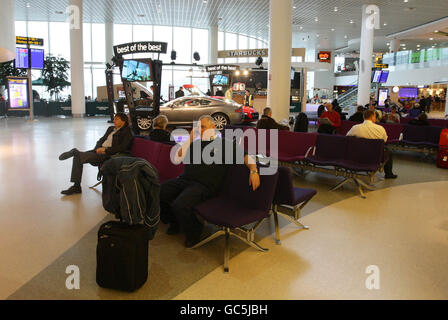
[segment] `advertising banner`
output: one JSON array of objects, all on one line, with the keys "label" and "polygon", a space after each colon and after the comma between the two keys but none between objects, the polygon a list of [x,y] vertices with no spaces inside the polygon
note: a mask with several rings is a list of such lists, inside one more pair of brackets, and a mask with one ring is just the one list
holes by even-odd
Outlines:
[{"label": "advertising banner", "polygon": [[9,105],[9,109],[12,110],[29,109],[30,105],[29,106],[28,91],[28,78],[8,78],[8,89]]}]

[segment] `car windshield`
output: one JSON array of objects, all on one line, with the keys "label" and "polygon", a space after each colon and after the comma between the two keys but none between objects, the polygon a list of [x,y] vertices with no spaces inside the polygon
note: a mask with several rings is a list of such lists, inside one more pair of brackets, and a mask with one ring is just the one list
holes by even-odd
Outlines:
[{"label": "car windshield", "polygon": [[186,93],[185,91],[186,96],[207,96],[206,94],[199,89],[200,88],[194,85],[185,85],[183,86],[186,91]]}]

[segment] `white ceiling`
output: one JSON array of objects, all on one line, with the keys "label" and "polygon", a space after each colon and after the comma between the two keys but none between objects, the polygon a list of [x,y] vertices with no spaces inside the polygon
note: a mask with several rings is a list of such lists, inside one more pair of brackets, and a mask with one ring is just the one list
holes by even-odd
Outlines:
[{"label": "white ceiling", "polygon": [[[363,4],[376,4],[380,7],[381,29],[375,31],[375,35],[381,37],[448,16],[448,0],[410,0],[406,3],[402,0],[295,0],[293,12],[293,46],[298,47],[335,49],[345,47],[350,39],[360,38],[361,10]],[[110,20],[115,23],[168,25],[207,28],[213,25],[218,25],[220,31],[226,31],[246,34],[268,40],[269,0],[207,0],[205,4],[203,0],[84,0],[84,22],[103,23]],[[65,21],[65,14],[56,14],[57,10],[64,13],[69,0],[15,0],[15,20]]]}]

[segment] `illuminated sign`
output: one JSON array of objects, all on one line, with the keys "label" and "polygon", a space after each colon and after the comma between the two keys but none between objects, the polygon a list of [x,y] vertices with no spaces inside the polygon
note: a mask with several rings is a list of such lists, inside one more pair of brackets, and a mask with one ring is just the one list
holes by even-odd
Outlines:
[{"label": "illuminated sign", "polygon": [[326,62],[331,63],[331,52],[327,51],[320,51],[318,54],[318,58],[319,62]]},{"label": "illuminated sign", "polygon": [[218,51],[218,58],[223,58],[242,57],[267,57],[268,55],[268,49],[244,49],[242,50],[228,50]]},{"label": "illuminated sign", "polygon": [[44,40],[40,38],[26,37],[16,36],[16,44],[33,45],[39,46],[43,46],[44,44]]},{"label": "illuminated sign", "polygon": [[210,66],[206,66],[206,71],[209,72],[227,71],[235,71],[239,69],[239,67],[235,65],[208,65]]},{"label": "illuminated sign", "polygon": [[139,53],[161,53],[165,54],[167,51],[167,43],[163,42],[151,42],[145,41],[143,42],[139,42],[129,43],[113,46],[114,50],[115,56],[120,56],[128,54]]},{"label": "illuminated sign", "polygon": [[389,65],[387,64],[381,64],[375,63],[374,66],[375,69],[384,69],[389,67]]},{"label": "illuminated sign", "polygon": [[9,109],[14,110],[27,109],[29,108],[28,91],[28,78],[10,77],[12,78],[7,78],[8,88],[9,105]]}]

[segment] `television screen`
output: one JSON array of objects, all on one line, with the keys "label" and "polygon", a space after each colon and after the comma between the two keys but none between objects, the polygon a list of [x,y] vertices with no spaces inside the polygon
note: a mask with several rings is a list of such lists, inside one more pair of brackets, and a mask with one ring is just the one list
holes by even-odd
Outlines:
[{"label": "television screen", "polygon": [[380,81],[378,82],[382,83],[386,83],[388,78],[389,72],[390,71],[385,70],[387,71],[382,71],[380,78]]},{"label": "television screen", "polygon": [[15,67],[21,69],[21,68],[25,69],[29,68],[29,53],[27,48],[16,48],[16,52]]},{"label": "television screen", "polygon": [[220,86],[228,85],[229,84],[229,80],[228,76],[224,75],[214,75],[212,82],[213,85]]},{"label": "television screen", "polygon": [[44,50],[42,49],[30,49],[31,67],[33,69],[43,69],[44,67]]},{"label": "television screen", "polygon": [[380,89],[379,92],[378,105],[382,107],[385,106],[385,101],[388,97],[389,94],[389,90],[387,89]]},{"label": "television screen", "polygon": [[28,80],[25,78],[8,78],[8,86],[9,108],[12,109],[29,109],[28,92]]},{"label": "television screen", "polygon": [[374,73],[372,82],[375,83],[381,82],[380,81],[380,80],[382,72],[381,70],[376,70]]},{"label": "television screen", "polygon": [[149,64],[136,60],[124,60],[122,70],[122,79],[129,82],[142,81],[151,81],[152,79],[151,68]]},{"label": "television screen", "polygon": [[417,98],[418,96],[418,88],[400,88],[399,93],[399,97],[410,98]]}]

